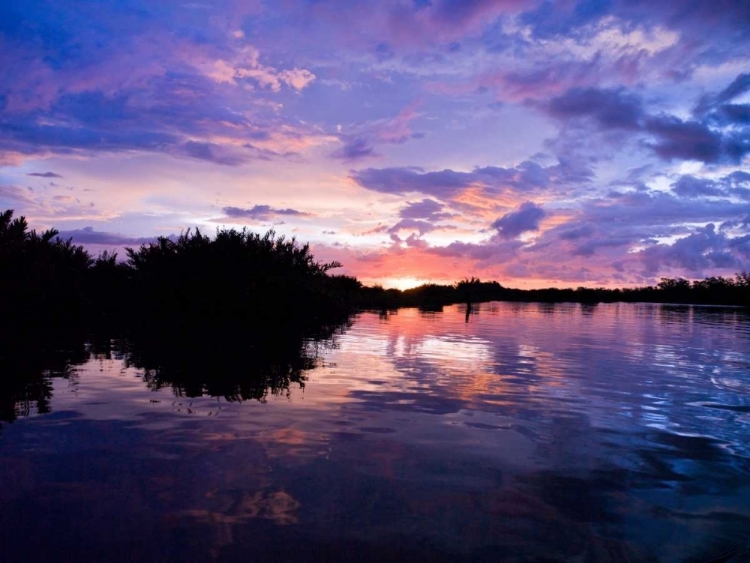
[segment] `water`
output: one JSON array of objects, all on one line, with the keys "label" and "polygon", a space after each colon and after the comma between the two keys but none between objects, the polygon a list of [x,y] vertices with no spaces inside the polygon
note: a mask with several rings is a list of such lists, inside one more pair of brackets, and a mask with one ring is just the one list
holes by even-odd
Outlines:
[{"label": "water", "polygon": [[204,353],[193,346],[165,352],[158,342],[146,353],[125,341],[95,343],[57,359],[56,368],[26,378],[0,398],[7,422],[0,431],[0,558],[4,561],[522,561],[629,562],[750,561],[750,315],[741,309],[621,304],[595,306],[493,303],[476,306],[469,317],[462,305],[431,314],[408,308],[387,316],[364,312],[326,342],[308,342],[296,358],[264,362],[237,345]]}]

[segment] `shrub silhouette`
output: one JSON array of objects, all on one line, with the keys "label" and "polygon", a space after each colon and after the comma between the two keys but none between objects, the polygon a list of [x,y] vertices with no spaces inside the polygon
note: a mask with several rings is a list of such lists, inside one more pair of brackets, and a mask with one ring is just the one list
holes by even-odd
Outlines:
[{"label": "shrub silhouette", "polygon": [[328,275],[339,263],[316,262],[308,246],[270,231],[262,235],[245,230],[222,229],[212,238],[197,230],[188,230],[175,239],[160,237],[155,242],[126,249],[127,261],[119,262],[116,254],[105,252],[94,260],[82,247],[60,238],[54,229],[39,233],[29,229],[24,217],[14,219],[11,209],[0,214],[0,314],[6,322],[0,324],[0,335],[22,334],[33,327],[49,329],[85,319],[125,324],[146,319],[169,324],[206,321],[262,323],[266,329],[291,323],[311,326],[343,318],[356,307],[387,309],[409,306],[438,311],[444,305],[461,302],[469,303],[493,300],[589,303],[627,301],[750,305],[750,272],[738,273],[734,278],[712,277],[693,282],[680,278],[664,278],[655,286],[619,289],[594,288],[518,290],[470,277],[451,285],[426,284],[406,291],[363,286],[355,277]]},{"label": "shrub silhouette", "polygon": [[39,324],[47,324],[48,328],[68,322],[84,313],[87,303],[85,287],[86,277],[93,260],[83,247],[74,245],[71,240],[60,239],[56,230],[52,229],[39,233],[29,229],[24,216],[13,220],[13,210],[8,210],[0,214],[0,306],[0,316],[3,320],[0,330],[6,337],[23,332]]},{"label": "shrub silhouette", "polygon": [[[220,230],[213,239],[197,229],[187,231],[175,240],[162,237],[137,249],[127,248],[127,269],[122,274],[129,276],[130,296],[136,310],[149,315],[156,313],[170,317],[197,319],[221,319],[239,321],[259,318],[268,323],[321,319],[346,313],[327,271],[341,265],[337,263],[321,263],[315,260],[308,245],[298,245],[295,239],[287,239],[271,230],[262,235],[245,230]],[[106,263],[101,270],[112,266]]]}]

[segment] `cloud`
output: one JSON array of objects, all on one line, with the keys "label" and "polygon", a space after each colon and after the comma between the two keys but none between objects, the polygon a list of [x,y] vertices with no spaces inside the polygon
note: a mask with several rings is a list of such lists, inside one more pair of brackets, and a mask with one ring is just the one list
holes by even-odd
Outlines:
[{"label": "cloud", "polygon": [[[559,120],[566,129],[574,128],[582,120],[587,120],[594,129],[604,132],[620,131],[639,137],[642,145],[664,160],[694,160],[707,163],[739,163],[750,150],[750,129],[741,126],[746,117],[743,106],[721,107],[724,117],[732,116],[736,119],[725,119],[724,127],[717,128],[709,126],[710,120],[716,125],[715,112],[698,119],[684,119],[667,113],[651,114],[645,109],[644,101],[638,96],[624,89],[572,88],[563,94],[537,106]],[[707,98],[701,103],[705,111],[715,103]],[[715,99],[723,99],[730,95],[722,92]],[[729,87],[732,95],[740,89]],[[615,141],[621,144],[621,139]]]},{"label": "cloud", "polygon": [[332,153],[332,157],[347,161],[355,161],[374,156],[378,156],[373,147],[365,138],[345,138],[343,146]]},{"label": "cloud", "polygon": [[262,89],[268,89],[274,92],[279,92],[284,84],[298,91],[302,90],[314,81],[316,77],[311,71],[295,67],[287,70],[280,70],[260,62],[260,53],[258,49],[250,45],[244,45],[241,49],[237,50],[232,60],[219,59],[200,62],[198,65],[207,77],[220,84],[228,84],[235,85],[239,82],[248,82],[243,79],[249,79]]},{"label": "cloud", "polygon": [[223,165],[235,166],[249,161],[288,157],[312,144],[320,134],[303,126],[288,126],[282,121],[259,124],[241,113],[214,104],[202,78],[188,77],[167,77],[154,81],[153,91],[123,91],[111,97],[95,92],[67,95],[58,100],[51,109],[56,119],[46,119],[45,113],[37,111],[31,114],[9,115],[0,121],[0,155],[11,153],[45,156],[50,154],[67,155],[88,155],[102,153],[153,152],[203,160]]},{"label": "cloud", "polygon": [[[93,11],[80,2],[26,1],[0,5],[0,162],[16,167],[3,170],[4,178],[47,178],[44,189],[0,187],[0,200],[45,224],[89,225],[94,213],[104,220],[118,214],[118,226],[162,228],[184,220],[185,215],[133,221],[126,212],[175,205],[174,181],[144,190],[156,176],[172,178],[196,196],[190,203],[191,218],[211,213],[211,201],[264,201],[270,185],[287,209],[263,205],[226,208],[217,221],[248,223],[304,216],[304,186],[320,187],[325,221],[309,222],[309,234],[334,229],[337,243],[366,249],[391,234],[405,238],[379,256],[379,272],[394,266],[407,271],[418,256],[420,273],[448,275],[477,265],[485,275],[574,277],[618,273],[631,282],[643,276],[644,252],[661,268],[683,271],[687,266],[720,272],[743,263],[750,212],[750,183],[744,170],[750,150],[750,75],[747,71],[750,13],[747,2],[647,1],[379,0],[276,2],[110,2]],[[71,199],[46,166],[97,185],[95,210]],[[376,236],[351,236],[351,222],[361,221],[362,232],[378,224]],[[427,246],[442,241],[449,231],[459,240],[436,249]],[[440,227],[450,218],[459,224],[454,232]],[[634,163],[651,167],[628,175]],[[686,257],[690,252],[703,257],[691,265]],[[701,230],[710,222],[717,225],[712,234]]]},{"label": "cloud", "polygon": [[[58,236],[62,240],[73,239],[74,244],[91,245],[103,245],[116,247],[131,246],[138,246],[155,241],[157,237],[132,237],[110,232],[96,231],[91,227],[85,227],[81,229],[59,231]],[[174,238],[173,234],[168,238]]]},{"label": "cloud", "polygon": [[296,67],[290,70],[284,70],[279,73],[279,79],[286,84],[296,90],[302,90],[314,81],[316,77],[313,73],[305,69],[298,69]]},{"label": "cloud", "polygon": [[330,156],[346,161],[354,161],[373,156],[381,156],[373,147],[378,144],[403,144],[412,139],[423,138],[423,134],[412,132],[409,126],[411,121],[417,117],[417,109],[422,101],[418,100],[403,109],[393,118],[373,120],[347,127],[347,134],[339,135],[343,145]]},{"label": "cloud", "polygon": [[451,213],[446,212],[446,206],[439,202],[429,199],[424,199],[417,202],[407,202],[407,205],[399,211],[399,217],[406,219],[424,219],[432,221],[436,221],[452,217]]},{"label": "cloud", "polygon": [[[705,270],[718,268],[725,269],[730,268],[741,269],[747,267],[750,256],[744,252],[746,249],[741,245],[742,239],[731,239],[722,233],[717,231],[714,224],[710,223],[687,236],[679,239],[670,245],[662,244],[651,246],[643,251],[642,256],[647,271],[653,273],[658,272],[669,266],[681,268],[689,272],[696,277],[703,277]],[[737,256],[737,250],[746,256]]]},{"label": "cloud", "polygon": [[721,178],[716,179],[700,178],[690,175],[681,175],[672,185],[672,190],[676,195],[687,198],[718,197],[735,197],[746,200],[750,199],[750,173],[742,171],[735,171]]},{"label": "cloud", "polygon": [[194,158],[211,162],[222,165],[235,166],[245,163],[249,160],[249,155],[240,153],[237,149],[212,143],[192,141],[188,141],[178,147],[176,152]]},{"label": "cloud", "polygon": [[590,237],[596,232],[596,228],[591,223],[584,223],[586,224],[577,225],[570,228],[569,229],[567,224],[565,230],[561,231],[559,235],[559,239],[571,241]]},{"label": "cloud", "polygon": [[713,95],[706,95],[701,98],[694,111],[694,114],[699,117],[704,116],[712,110],[719,108],[750,90],[750,73],[744,73],[737,76],[734,81],[721,91]]},{"label": "cloud", "polygon": [[481,264],[487,265],[494,264],[503,264],[511,261],[517,258],[517,254],[523,243],[515,239],[505,240],[498,240],[492,239],[483,243],[468,243],[460,241],[453,242],[445,246],[429,248],[429,253],[445,258],[466,258],[476,261]]},{"label": "cloud", "polygon": [[40,173],[36,172],[27,174],[29,176],[45,178],[62,178],[64,177],[60,175],[50,171],[42,173]]},{"label": "cloud", "polygon": [[743,94],[750,91],[750,73],[745,73],[737,76],[733,82],[718,94],[715,96],[715,102],[722,103],[730,101]]},{"label": "cloud", "polygon": [[595,239],[587,240],[574,247],[571,253],[572,256],[591,257],[600,249],[612,247],[616,248],[625,247],[629,247],[633,241],[632,237],[627,235],[618,237],[612,236]]},{"label": "cloud", "polygon": [[496,192],[503,190],[511,190],[521,192],[533,192],[547,189],[554,183],[562,185],[572,181],[580,183],[589,179],[588,174],[561,162],[554,166],[544,167],[534,162],[525,161],[516,166],[507,168],[494,166],[476,167],[470,172],[463,172],[446,169],[439,171],[427,172],[417,167],[369,168],[351,172],[351,178],[360,186],[370,190],[393,194],[421,193],[439,198],[448,199],[455,197],[470,187],[477,187]]},{"label": "cloud", "polygon": [[415,219],[403,219],[387,230],[388,233],[397,234],[403,230],[416,230],[421,236],[436,229],[436,227],[430,223],[426,221]]},{"label": "cloud", "polygon": [[709,196],[720,196],[725,195],[724,191],[716,186],[714,181],[707,179],[703,179],[688,175],[683,175],[676,182],[672,184],[672,191],[676,194],[682,197],[695,198]]},{"label": "cloud", "polygon": [[730,103],[750,91],[750,73],[738,75],[733,82],[717,94],[704,96],[700,99],[693,112],[694,116],[715,128],[722,128],[730,132],[725,142],[725,150],[737,161],[750,152],[750,103]]},{"label": "cloud", "polygon": [[644,129],[655,137],[655,142],[646,142],[646,146],[652,148],[655,153],[665,160],[679,159],[684,160],[695,160],[710,163],[715,163],[723,159],[738,160],[731,146],[725,146],[725,140],[720,133],[712,130],[702,123],[694,121],[685,121],[673,116],[660,116],[648,120]]},{"label": "cloud", "polygon": [[14,205],[19,204],[24,204],[31,205],[35,203],[34,192],[31,188],[6,185],[0,185],[0,200],[3,200],[13,202]]},{"label": "cloud", "polygon": [[421,168],[409,167],[396,167],[379,169],[371,168],[352,172],[351,178],[362,187],[375,191],[394,194],[403,194],[418,192],[445,197],[451,197],[471,186],[475,178],[469,173],[457,172],[448,169],[436,172],[424,172]]},{"label": "cloud", "polygon": [[[29,27],[25,18],[6,36],[0,13],[0,136],[0,162],[32,156],[108,153],[140,151],[203,159],[217,164],[234,165],[273,154],[282,156],[290,150],[278,147],[283,138],[296,145],[302,136],[318,137],[321,131],[294,118],[280,117],[272,97],[283,94],[282,85],[297,93],[305,89],[316,79],[313,73],[297,66],[281,71],[262,65],[257,50],[230,42],[224,33],[208,38],[216,27],[210,22],[196,22],[187,27],[191,33],[204,34],[200,42],[178,35],[179,22],[184,14],[173,13],[173,6],[160,8],[159,14],[143,13],[148,22],[125,30],[108,30],[130,20],[133,14],[120,14],[122,21],[113,16],[118,7],[109,6],[96,15],[82,13],[78,6],[58,7],[47,13],[32,1],[23,9],[38,16],[37,25]],[[243,61],[263,75],[257,80],[244,76],[232,65],[235,58]],[[34,40],[39,33],[51,35],[47,49],[39,49],[46,39]],[[87,28],[85,36],[72,30],[60,22]],[[245,143],[257,144],[258,152],[242,150]],[[218,51],[230,59],[213,64]],[[158,34],[156,28],[169,27],[169,33]],[[258,81],[265,77],[270,81],[266,89]],[[262,92],[247,91],[255,83]],[[160,17],[174,17],[177,21],[162,21]]]},{"label": "cloud", "polygon": [[677,197],[667,192],[650,191],[652,192],[633,191],[615,194],[610,197],[592,199],[581,204],[579,213],[580,220],[608,228],[640,228],[645,233],[649,231],[654,235],[661,236],[668,234],[663,231],[665,226],[695,222],[722,221],[746,214],[750,211],[750,204],[733,202],[723,199],[692,199]]},{"label": "cloud", "polygon": [[[421,0],[387,0],[377,3],[359,0],[343,3],[312,2],[304,4],[306,11],[299,12],[299,4],[290,4],[288,9],[304,23],[306,32],[311,26],[322,38],[333,33],[339,45],[343,43],[352,46],[369,45],[384,45],[401,50],[417,51],[431,46],[478,34],[499,18],[507,15],[516,14],[535,4],[537,0],[432,0],[428,2]],[[389,51],[382,49],[381,57]],[[356,25],[367,21],[367,26]]]},{"label": "cloud", "polygon": [[547,215],[543,209],[532,202],[528,201],[520,205],[517,211],[509,213],[493,222],[491,226],[504,238],[514,238],[527,231],[535,231],[539,229],[539,222]]},{"label": "cloud", "polygon": [[266,205],[256,205],[251,208],[225,207],[221,210],[229,217],[234,218],[242,218],[258,220],[267,220],[279,216],[293,216],[300,217],[309,216],[309,213],[302,212],[294,209],[287,208],[283,209],[279,209]]},{"label": "cloud", "polygon": [[618,129],[635,130],[639,128],[644,114],[641,100],[623,88],[609,90],[593,88],[572,88],[561,96],[553,98],[549,101],[546,108],[549,114],[557,118],[563,119],[587,117],[596,121],[598,126],[605,129]]}]

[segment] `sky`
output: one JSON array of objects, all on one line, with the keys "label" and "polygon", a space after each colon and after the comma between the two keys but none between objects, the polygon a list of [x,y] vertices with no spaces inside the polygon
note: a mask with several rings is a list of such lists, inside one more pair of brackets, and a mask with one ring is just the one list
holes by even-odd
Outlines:
[{"label": "sky", "polygon": [[0,209],[13,209],[38,230],[52,227],[93,251],[120,250],[197,227],[210,234],[223,227],[275,232],[310,244],[317,259],[344,263],[339,272],[399,289],[427,282],[448,283],[473,276],[514,287],[645,286],[665,277],[701,278],[750,270],[750,1],[535,0],[26,0],[0,3]]}]

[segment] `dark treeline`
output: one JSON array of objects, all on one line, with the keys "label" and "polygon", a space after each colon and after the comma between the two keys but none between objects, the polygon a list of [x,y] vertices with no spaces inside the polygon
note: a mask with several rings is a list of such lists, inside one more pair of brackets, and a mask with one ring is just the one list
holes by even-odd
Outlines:
[{"label": "dark treeline", "polygon": [[664,278],[655,286],[616,289],[579,287],[575,289],[550,288],[527,290],[507,288],[495,281],[483,282],[476,278],[466,279],[452,285],[427,284],[404,291],[379,287],[362,287],[358,294],[358,304],[363,307],[377,309],[393,309],[401,307],[417,307],[427,310],[438,310],[445,305],[457,303],[477,303],[491,301],[537,302],[570,302],[591,304],[613,302],[638,302],[750,306],[750,273],[742,272],[732,278],[712,277],[697,281]]},{"label": "dark treeline", "polygon": [[175,240],[163,237],[137,248],[128,248],[126,260],[120,262],[116,254],[106,252],[95,258],[71,240],[61,240],[54,229],[39,233],[29,229],[23,216],[14,220],[12,210],[0,214],[0,316],[4,321],[2,330],[12,334],[27,329],[56,327],[61,324],[115,322],[119,329],[128,324],[165,323],[177,324],[234,321],[236,326],[248,320],[262,321],[264,331],[271,326],[307,325],[313,331],[320,324],[347,317],[350,306],[341,287],[347,280],[326,273],[338,263],[323,264],[315,260],[308,247],[270,231],[262,235],[243,230],[219,230],[214,238],[190,229]]},{"label": "dark treeline", "polygon": [[29,229],[23,216],[14,220],[12,210],[0,215],[0,336],[23,334],[25,330],[48,332],[56,327],[82,323],[112,325],[118,330],[169,327],[200,327],[203,331],[222,326],[262,333],[291,329],[298,332],[342,321],[356,308],[386,309],[413,305],[427,309],[460,302],[476,303],[489,300],[598,303],[615,301],[750,305],[750,273],[741,273],[732,278],[714,277],[692,282],[682,279],[664,279],[656,286],[620,289],[593,288],[520,290],[472,278],[450,285],[429,284],[403,291],[363,286],[356,278],[328,274],[341,264],[316,262],[308,247],[270,231],[262,235],[245,230],[222,229],[212,238],[196,230],[189,230],[174,240],[162,237],[154,242],[126,250],[125,260],[106,252],[95,258],[71,240],[61,240],[54,229],[39,233]]}]

